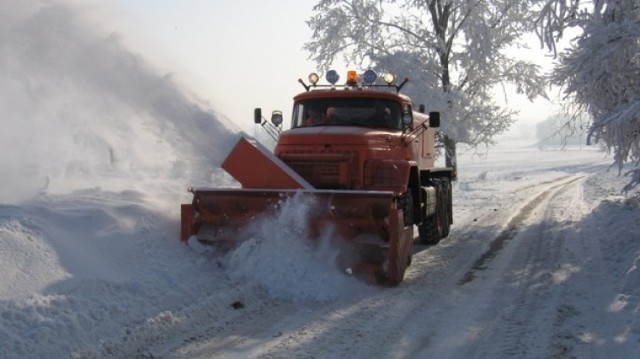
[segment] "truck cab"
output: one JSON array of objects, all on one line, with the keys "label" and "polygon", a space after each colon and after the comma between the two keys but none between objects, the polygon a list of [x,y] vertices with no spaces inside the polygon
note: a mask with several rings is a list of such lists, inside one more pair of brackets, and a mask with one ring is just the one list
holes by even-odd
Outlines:
[{"label": "truck cab", "polygon": [[423,113],[415,110],[410,98],[398,92],[407,81],[395,86],[395,78],[383,74],[384,84],[377,84],[375,80],[380,78],[370,70],[361,76],[350,71],[345,85],[335,85],[339,76],[334,72],[327,72],[329,86],[316,85],[319,77],[314,73],[309,76],[310,86],[300,80],[306,91],[295,96],[290,129],[279,134],[274,152],[276,156],[317,189],[331,190],[392,191],[404,209],[406,225],[418,225],[421,241],[427,244],[436,243],[447,235],[452,222],[451,195],[452,168],[435,168],[435,134],[440,121],[439,112]]},{"label": "truck cab", "polygon": [[356,79],[351,85],[321,87],[305,86],[306,92],[295,95],[291,123],[291,129],[280,134],[273,153],[317,188],[327,189],[374,190],[389,190],[401,194],[408,190],[410,171],[418,173],[420,169],[434,168],[435,158],[435,129],[439,124],[439,114],[433,111],[429,117],[422,113],[415,112],[410,98],[398,93],[400,87],[389,84],[361,86]]}]

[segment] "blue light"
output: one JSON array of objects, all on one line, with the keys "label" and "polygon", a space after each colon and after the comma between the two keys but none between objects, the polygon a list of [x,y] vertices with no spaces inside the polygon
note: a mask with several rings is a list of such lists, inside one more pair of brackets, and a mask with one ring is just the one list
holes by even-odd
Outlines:
[{"label": "blue light", "polygon": [[329,70],[326,75],[326,80],[333,85],[337,83],[339,79],[339,77],[338,73],[334,70]]},{"label": "blue light", "polygon": [[377,77],[377,76],[376,72],[370,69],[368,70],[366,70],[363,76],[363,82],[366,84],[372,84],[376,81]]}]

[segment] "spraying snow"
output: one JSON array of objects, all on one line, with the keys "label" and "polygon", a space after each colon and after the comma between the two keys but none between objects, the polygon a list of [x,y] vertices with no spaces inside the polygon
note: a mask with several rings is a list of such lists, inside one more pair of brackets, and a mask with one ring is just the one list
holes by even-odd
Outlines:
[{"label": "spraying snow", "polygon": [[329,230],[322,238],[315,241],[309,239],[307,231],[310,210],[315,204],[313,199],[300,193],[282,203],[281,207],[274,217],[268,216],[261,218],[249,230],[247,239],[229,255],[229,265],[232,277],[237,280],[254,280],[264,287],[273,297],[296,301],[323,301],[332,300],[350,293],[365,290],[367,286],[339,271],[337,265],[338,247],[332,244],[334,238]]},{"label": "spraying snow", "polygon": [[168,179],[181,183],[208,183],[211,171],[224,157],[237,132],[229,122],[189,97],[173,83],[170,76],[158,75],[137,55],[130,52],[121,45],[117,34],[102,34],[80,19],[77,11],[63,4],[32,1],[23,5],[1,4],[5,20],[0,27],[1,48],[0,71],[5,74],[0,94],[0,114],[3,120],[3,130],[0,134],[0,152],[7,154],[0,159],[5,184],[0,191],[0,200],[12,201],[27,197],[38,190],[60,193],[72,189],[98,186],[119,189],[153,185],[162,186]]}]

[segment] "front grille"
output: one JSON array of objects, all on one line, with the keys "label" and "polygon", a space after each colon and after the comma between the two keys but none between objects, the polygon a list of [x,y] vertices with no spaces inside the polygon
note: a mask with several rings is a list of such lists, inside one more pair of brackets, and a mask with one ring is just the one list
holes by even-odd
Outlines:
[{"label": "front grille", "polygon": [[366,188],[395,188],[403,185],[402,181],[403,177],[402,177],[399,169],[394,162],[375,160],[369,160],[365,162],[364,171],[364,183]]},{"label": "front grille", "polygon": [[293,168],[297,173],[313,185],[314,187],[328,189],[332,188],[339,189],[346,189],[349,187],[350,177],[347,170],[347,165],[345,162],[321,163],[315,162],[317,163],[289,163],[289,166]]},{"label": "front grille", "polygon": [[279,157],[297,173],[316,188],[321,189],[352,189],[357,176],[358,167],[357,164],[357,155],[354,153],[336,152],[304,153],[283,153]]}]

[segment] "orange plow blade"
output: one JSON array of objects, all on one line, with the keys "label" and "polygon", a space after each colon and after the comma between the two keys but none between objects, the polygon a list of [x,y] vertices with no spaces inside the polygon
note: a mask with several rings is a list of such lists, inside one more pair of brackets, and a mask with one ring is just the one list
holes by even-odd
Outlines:
[{"label": "orange plow blade", "polygon": [[354,191],[283,189],[244,189],[201,189],[193,190],[194,197],[192,203],[182,205],[181,240],[186,241],[194,235],[200,242],[212,245],[216,248],[226,251],[238,245],[243,240],[243,233],[255,221],[264,215],[274,215],[286,202],[296,196],[303,196],[311,200],[306,226],[308,237],[313,241],[329,231],[341,241],[338,265],[343,270],[350,269],[355,274],[370,283],[392,285],[396,285],[401,282],[410,259],[413,239],[413,226],[405,227],[401,208],[397,208],[394,192],[372,191]]}]

